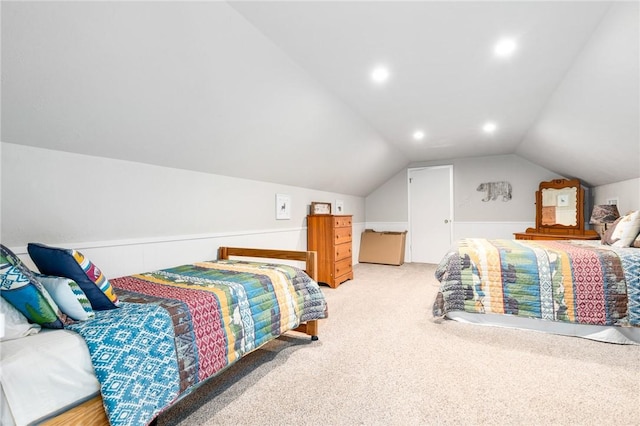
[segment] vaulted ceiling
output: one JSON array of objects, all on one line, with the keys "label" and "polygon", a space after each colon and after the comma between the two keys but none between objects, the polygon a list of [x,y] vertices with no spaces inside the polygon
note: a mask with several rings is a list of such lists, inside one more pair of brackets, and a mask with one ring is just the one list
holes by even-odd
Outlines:
[{"label": "vaulted ceiling", "polygon": [[[640,177],[640,82],[639,11],[637,2],[268,2],[46,2],[2,2],[2,141],[364,196],[410,163],[451,158],[516,153],[554,172],[598,185]],[[494,45],[504,37],[517,43],[511,57],[495,56]],[[369,78],[376,66],[385,66],[390,77],[381,84]],[[495,131],[486,134],[482,129],[487,122],[495,123]],[[418,130],[425,135],[418,141],[412,135]]]}]

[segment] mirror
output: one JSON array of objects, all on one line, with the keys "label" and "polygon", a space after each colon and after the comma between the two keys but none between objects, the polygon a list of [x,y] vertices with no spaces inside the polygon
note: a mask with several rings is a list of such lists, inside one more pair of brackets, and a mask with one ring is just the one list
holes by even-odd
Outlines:
[{"label": "mirror", "polygon": [[550,231],[556,232],[560,229],[575,231],[584,229],[584,222],[583,203],[584,191],[578,179],[558,179],[539,183],[539,189],[536,193],[536,227],[540,233]]},{"label": "mirror", "polygon": [[556,179],[554,180],[541,182],[535,195],[536,203],[536,228],[528,228],[524,233],[515,233],[516,239],[533,240],[564,240],[573,239],[590,240],[599,238],[598,234],[590,229],[585,229],[584,212],[584,203],[585,191],[578,179]]},{"label": "mirror", "polygon": [[569,187],[560,189],[548,188],[542,188],[541,225],[546,226],[560,225],[569,226],[576,226],[578,221],[577,214],[577,196],[578,192],[576,187]]}]

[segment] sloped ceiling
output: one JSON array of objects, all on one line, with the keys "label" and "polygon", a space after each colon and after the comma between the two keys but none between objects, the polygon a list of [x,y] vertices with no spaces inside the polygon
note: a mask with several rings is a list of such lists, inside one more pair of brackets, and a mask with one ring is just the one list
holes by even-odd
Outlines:
[{"label": "sloped ceiling", "polygon": [[2,2],[2,141],[104,157],[120,159],[354,195],[365,195],[410,161],[352,109],[329,92],[226,3],[217,2]]},{"label": "sloped ceiling", "polygon": [[[638,2],[271,2],[2,2],[2,141],[364,196],[412,162],[497,154],[516,153],[559,174],[580,178],[593,186],[640,177]],[[499,59],[492,54],[494,42],[507,35],[519,43],[513,57]],[[376,64],[388,65],[391,78],[383,85],[375,85],[368,76]],[[498,125],[492,135],[484,134],[480,128],[489,119]],[[419,128],[427,135],[422,141],[412,140],[412,133]]]},{"label": "sloped ceiling", "polygon": [[[234,2],[232,6],[298,63],[362,116],[390,143],[396,146],[413,162],[495,154],[516,153],[561,175],[579,178],[592,186],[640,177],[640,78],[639,15],[638,2],[486,2],[424,1],[417,2]],[[514,55],[508,58],[495,57],[492,51],[496,42],[503,37],[513,38],[519,44]],[[385,86],[375,87],[368,78],[368,73],[377,64],[386,64],[391,75]],[[492,135],[483,134],[481,128],[486,121],[494,121],[498,128]],[[419,143],[411,138],[415,129],[422,129],[427,136]]]},{"label": "sloped ceiling", "polygon": [[638,2],[618,3],[610,9],[563,79],[561,84],[549,99],[532,127],[518,147],[516,153],[551,170],[559,171],[563,175],[578,177],[593,185],[600,185],[640,177],[640,38]]}]

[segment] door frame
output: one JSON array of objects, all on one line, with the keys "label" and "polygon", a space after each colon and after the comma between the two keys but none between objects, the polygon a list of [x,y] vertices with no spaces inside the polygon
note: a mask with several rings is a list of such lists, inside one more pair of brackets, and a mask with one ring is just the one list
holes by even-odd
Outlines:
[{"label": "door frame", "polygon": [[448,165],[429,166],[411,167],[407,169],[407,178],[406,182],[407,184],[408,200],[407,209],[408,213],[409,243],[409,257],[408,262],[413,262],[413,248],[412,243],[413,233],[413,220],[411,216],[411,186],[410,182],[411,176],[411,172],[427,169],[449,168],[449,206],[451,218],[449,218],[450,228],[449,226],[450,234],[450,241],[453,242],[454,234],[454,222],[453,217],[455,217],[454,208],[454,189],[453,164],[446,164]]}]

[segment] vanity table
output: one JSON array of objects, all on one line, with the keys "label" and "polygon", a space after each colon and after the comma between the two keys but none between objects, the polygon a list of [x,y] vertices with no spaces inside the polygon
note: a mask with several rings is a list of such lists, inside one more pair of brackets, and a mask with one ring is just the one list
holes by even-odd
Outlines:
[{"label": "vanity table", "polygon": [[541,182],[536,193],[536,228],[529,228],[524,232],[514,234],[516,240],[567,240],[571,239],[588,240],[596,240],[600,238],[596,230],[585,230],[584,213],[584,190],[578,179],[556,179],[556,180]]}]

